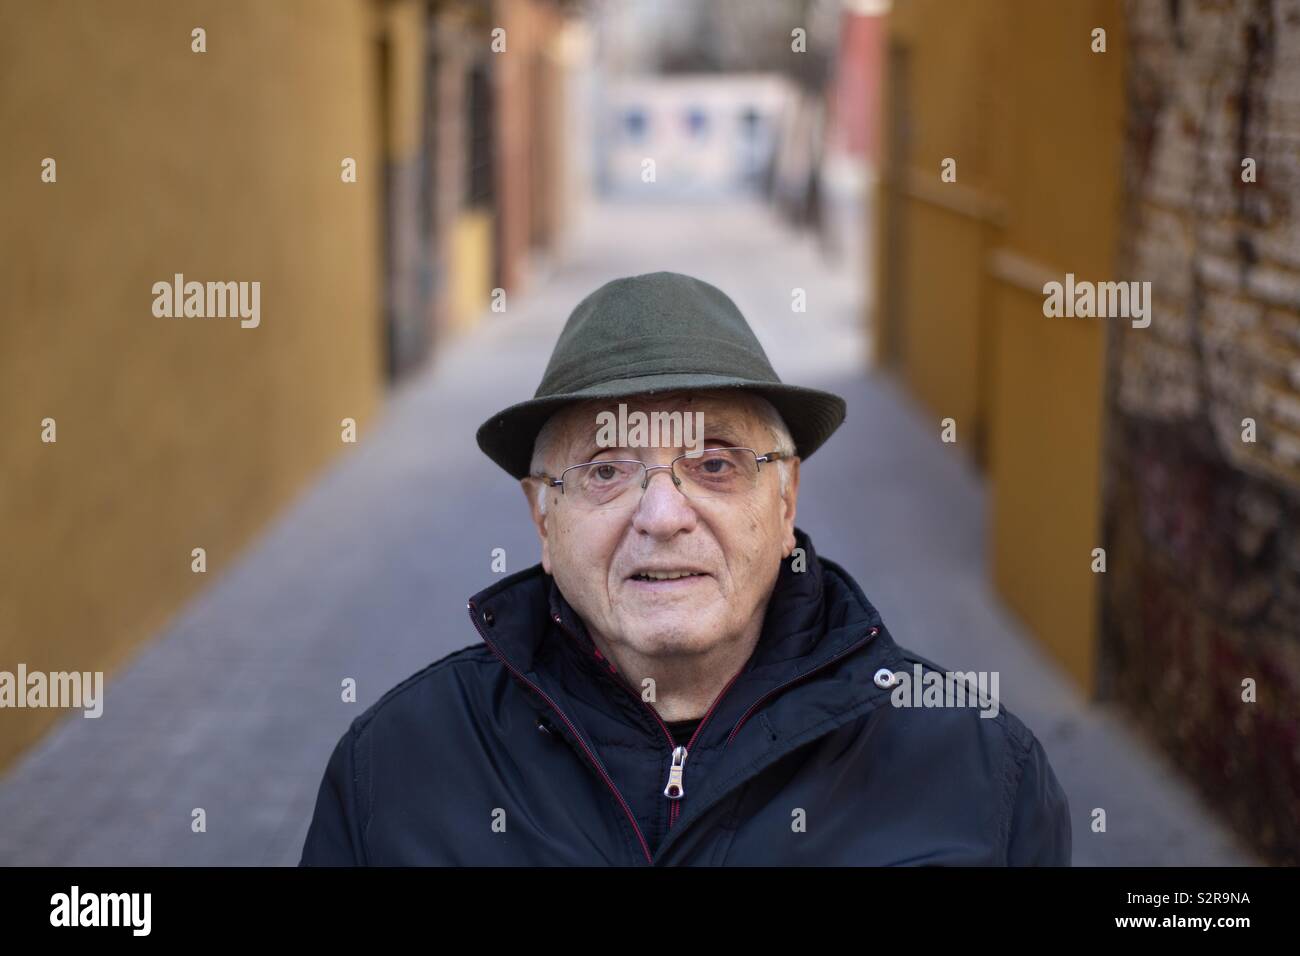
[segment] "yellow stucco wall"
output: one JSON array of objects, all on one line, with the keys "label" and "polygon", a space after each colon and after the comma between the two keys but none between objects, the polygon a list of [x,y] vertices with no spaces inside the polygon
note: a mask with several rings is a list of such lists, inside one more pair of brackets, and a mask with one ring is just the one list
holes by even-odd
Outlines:
[{"label": "yellow stucco wall", "polygon": [[[1031,284],[1010,270],[993,270],[996,284],[989,469],[993,577],[999,592],[1086,691],[1095,691],[1099,577],[1091,570],[1092,549],[1100,546],[1101,465],[1106,324],[1117,319],[1044,317],[1041,279],[1048,275],[1060,282],[1068,271],[1095,282],[1115,278],[1120,206],[1120,168],[1124,117],[1123,68],[1125,52],[1120,0],[1044,5],[1031,0],[1012,0],[1006,42],[1018,55],[1001,58],[997,68],[1007,121],[1005,148],[998,153],[997,188],[1007,207],[997,255],[1019,258],[1035,275]],[[1106,53],[1091,51],[1091,31],[1106,29]]]},{"label": "yellow stucco wall", "polygon": [[[888,41],[896,56],[886,56],[885,99],[884,135],[887,160],[881,181],[881,237],[877,245],[882,313],[874,326],[875,354],[896,355],[898,370],[934,418],[936,434],[942,418],[956,421],[959,448],[977,461],[983,460],[985,428],[988,296],[983,266],[1001,210],[991,188],[998,137],[996,112],[989,107],[996,90],[990,76],[990,63],[998,47],[1003,12],[996,3],[953,4],[944,0],[910,0],[897,5],[890,17]],[[955,160],[956,181],[945,182],[940,175],[946,159]],[[886,224],[892,202],[903,226],[894,235]]]},{"label": "yellow stucco wall", "polygon": [[[1081,0],[1067,4],[1006,0],[956,5],[942,0],[898,0],[891,14],[884,122],[886,167],[881,178],[879,313],[877,353],[897,356],[893,364],[911,390],[935,416],[957,419],[958,446],[984,465],[989,483],[991,576],[1000,595],[1086,690],[1095,689],[1097,576],[1090,569],[1091,549],[1100,545],[1100,467],[1106,319],[1046,319],[1041,282],[1070,272],[1095,282],[1113,277],[1119,218],[1119,172],[1123,117],[1123,37],[1120,0]],[[939,173],[944,157],[957,159],[957,183],[942,183]],[[1091,31],[1107,29],[1107,52],[1091,51]]]},{"label": "yellow stucco wall", "polygon": [[1052,325],[1042,314],[1042,297],[1001,284],[995,299],[996,319],[989,472],[991,566],[996,589],[1036,637],[1044,643],[1082,687],[1091,691],[1095,684],[1097,576],[1090,571],[1091,548],[1099,546],[1101,425],[1103,362],[1103,338],[1090,319],[1062,319]]},{"label": "yellow stucco wall", "polygon": [[474,327],[489,304],[492,265],[492,213],[479,209],[467,209],[458,214],[452,226],[451,270],[453,327],[460,332]]},{"label": "yellow stucco wall", "polygon": [[[224,571],[244,544],[326,463],[341,453],[340,419],[357,418],[363,432],[380,399],[377,147],[371,5],[363,0],[297,0],[102,4],[47,0],[0,8],[0,286],[6,295],[0,327],[0,670],[115,670],[194,593]],[[156,318],[151,285],[177,273],[188,279],[261,282],[261,326],[245,329],[234,319]],[[0,713],[0,767],[31,742],[62,712],[27,710]],[[342,158],[357,159],[359,183],[340,182]],[[207,550],[208,574],[191,573],[191,548]],[[44,157],[57,160],[57,184],[39,180]],[[57,420],[57,444],[42,444],[40,422]],[[207,53],[191,52],[191,30],[206,29]]]},{"label": "yellow stucco wall", "polygon": [[390,46],[387,82],[391,97],[385,143],[387,154],[396,161],[404,161],[415,156],[421,147],[422,119],[424,114],[425,24],[426,9],[422,0],[385,0],[384,6],[378,7],[380,28],[384,30]]},{"label": "yellow stucco wall", "polygon": [[908,229],[905,234],[906,332],[902,342],[903,373],[914,393],[932,413],[936,435],[943,419],[952,418],[956,426],[959,447],[979,457],[976,446],[983,424],[979,373],[981,352],[985,345],[982,330],[984,279],[982,264],[986,250],[987,227],[980,221],[940,206],[914,200],[910,205]]}]

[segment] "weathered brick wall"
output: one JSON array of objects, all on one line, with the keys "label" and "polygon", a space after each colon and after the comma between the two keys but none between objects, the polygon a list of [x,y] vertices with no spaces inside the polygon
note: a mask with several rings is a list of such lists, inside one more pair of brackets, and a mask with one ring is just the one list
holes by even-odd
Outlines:
[{"label": "weathered brick wall", "polygon": [[[1109,568],[1103,586],[1102,686],[1128,704],[1241,833],[1272,859],[1300,862],[1300,0],[1130,0],[1127,10],[1130,37],[1122,269],[1127,279],[1151,281],[1154,304],[1150,328],[1112,328],[1105,516]],[[1254,159],[1256,182],[1242,182],[1242,160]],[[1245,678],[1256,681],[1257,702],[1242,701]],[[1254,419],[1256,441],[1243,440],[1243,419]]]}]

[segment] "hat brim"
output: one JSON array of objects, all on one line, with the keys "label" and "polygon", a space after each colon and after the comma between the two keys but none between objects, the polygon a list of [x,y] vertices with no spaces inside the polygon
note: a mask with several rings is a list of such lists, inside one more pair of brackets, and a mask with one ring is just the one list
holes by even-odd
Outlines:
[{"label": "hat brim", "polygon": [[844,400],[836,394],[800,386],[697,373],[665,373],[601,383],[573,392],[536,398],[510,406],[482,424],[476,432],[477,443],[485,454],[517,480],[528,476],[536,436],[550,416],[562,406],[575,402],[603,398],[616,399],[671,391],[715,389],[735,389],[761,395],[778,410],[790,431],[798,456],[806,460],[826,441],[845,419],[846,407]]}]

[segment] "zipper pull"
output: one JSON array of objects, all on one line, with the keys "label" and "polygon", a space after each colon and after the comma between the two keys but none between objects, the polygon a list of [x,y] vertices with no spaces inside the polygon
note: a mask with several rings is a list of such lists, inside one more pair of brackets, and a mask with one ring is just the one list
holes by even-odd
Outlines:
[{"label": "zipper pull", "polygon": [[687,754],[686,748],[682,746],[677,746],[672,753],[672,762],[666,788],[663,792],[666,797],[673,800],[679,800],[684,796],[683,779],[683,769]]}]

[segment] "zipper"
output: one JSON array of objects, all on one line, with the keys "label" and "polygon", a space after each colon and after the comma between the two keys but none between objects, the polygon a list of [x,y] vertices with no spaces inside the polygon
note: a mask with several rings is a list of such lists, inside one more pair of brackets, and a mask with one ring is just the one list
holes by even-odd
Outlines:
[{"label": "zipper", "polygon": [[[730,744],[744,723],[763,703],[792,686],[862,648],[880,633],[880,627],[872,626],[864,637],[837,654],[802,674],[785,682],[762,695],[744,713],[733,728],[724,744],[724,748]],[[669,834],[658,849],[662,854],[672,838]],[[674,821],[680,816],[679,812]]]},{"label": "zipper", "polygon": [[592,752],[567,716],[537,684],[529,680],[501,654],[495,644],[488,639],[479,625],[476,610],[472,601],[466,603],[472,623],[482,639],[492,652],[515,677],[539,695],[562,720],[609,788],[624,811],[636,835],[648,865],[653,865],[653,855],[631,809],[603,766]]},{"label": "zipper", "polygon": [[[643,704],[659,725],[673,750],[668,779],[663,794],[670,801],[669,814],[670,831],[681,816],[681,803],[684,796],[684,765],[694,743],[719,704],[744,670],[739,670],[716,697],[685,746],[678,745],[661,717],[612,666],[607,664],[597,650],[596,659],[604,664],[619,685]],[[779,685],[761,696],[744,713],[728,735],[724,747],[730,744],[743,725],[761,705],[774,696],[865,646],[879,633],[879,627],[872,626],[862,639],[808,671]],[[603,768],[588,751],[589,755],[627,813],[649,860],[653,861],[646,842],[626,802]],[[552,619],[565,634],[576,641],[576,635],[565,626],[560,614],[552,614]],[[538,692],[563,717],[557,706],[538,688]],[[477,630],[482,634],[471,608],[471,617]],[[485,643],[500,657],[495,648],[484,636]],[[531,682],[519,675],[525,683],[535,687]],[[572,725],[564,718],[572,731]]]},{"label": "zipper", "polygon": [[[672,758],[667,782],[662,794],[670,801],[669,812],[669,829],[673,826],[680,815],[680,803],[685,794],[683,778],[685,761],[699,734],[728,690],[743,671],[743,667],[728,682],[710,706],[685,745],[679,745],[673,737],[666,724],[655,709],[641,697],[622,675],[616,672],[611,665],[605,665],[620,686],[642,703],[660,726],[672,750]],[[572,639],[577,641],[576,635],[565,625],[560,614],[552,614],[552,619],[561,630]],[[603,656],[596,650],[596,659],[605,664]]]},{"label": "zipper", "polygon": [[686,746],[681,748],[681,756],[680,765],[676,766],[677,796],[669,796],[668,791],[674,783],[674,768],[670,768],[669,783],[664,793],[672,801],[669,814],[669,828],[673,828],[681,813],[681,802],[684,795],[684,786],[682,776],[684,772],[684,764],[691,748],[714,711],[743,671],[743,666],[728,682],[714,700],[697,726]]},{"label": "zipper", "polygon": [[671,800],[678,800],[685,793],[682,785],[682,778],[687,751],[685,747],[679,745],[672,751],[672,759],[668,781],[663,794]]},{"label": "zipper", "polygon": [[813,668],[765,693],[749,707],[741,717],[728,736],[724,747],[730,744],[742,726],[758,707],[773,696],[781,692],[850,654],[856,651],[868,643],[879,633],[879,627],[872,626],[865,637],[842,651]]}]

